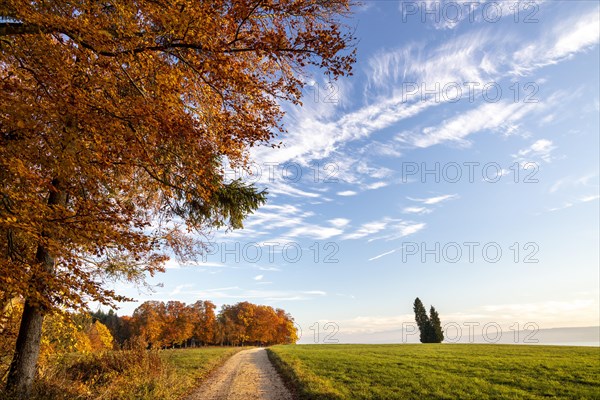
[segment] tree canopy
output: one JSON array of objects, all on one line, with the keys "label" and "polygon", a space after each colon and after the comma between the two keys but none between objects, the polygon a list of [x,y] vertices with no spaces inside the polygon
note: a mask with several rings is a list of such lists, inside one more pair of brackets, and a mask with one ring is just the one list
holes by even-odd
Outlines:
[{"label": "tree canopy", "polygon": [[[159,271],[166,246],[184,256],[192,243],[183,226],[201,229],[220,224],[240,228],[242,219],[265,199],[239,181],[225,182],[222,162],[244,163],[248,146],[268,142],[281,127],[280,100],[299,102],[303,70],[309,63],[323,68],[334,77],[349,72],[354,53],[342,54],[352,37],[343,33],[335,17],[347,11],[347,1],[290,1],[132,2],[60,1],[51,2],[3,1],[0,7],[0,91],[0,227],[3,233],[0,283],[36,303],[76,306],[82,303],[81,292],[105,303],[115,296],[98,282],[98,274],[106,272],[133,278],[140,271]],[[55,270],[37,267],[36,250],[39,244],[55,259]]]}]

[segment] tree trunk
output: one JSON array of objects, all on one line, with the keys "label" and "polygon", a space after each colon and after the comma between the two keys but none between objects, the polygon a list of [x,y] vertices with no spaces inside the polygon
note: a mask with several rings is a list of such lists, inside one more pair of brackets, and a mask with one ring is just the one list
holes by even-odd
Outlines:
[{"label": "tree trunk", "polygon": [[20,399],[25,399],[29,398],[33,383],[36,371],[36,367],[40,349],[40,344],[42,329],[43,315],[40,309],[33,306],[26,300],[24,307],[14,355],[11,363],[6,386],[8,392],[17,395]]},{"label": "tree trunk", "polygon": [[[39,355],[44,311],[39,305],[33,303],[30,299],[26,299],[21,320],[19,332],[13,357],[7,379],[6,388],[8,392],[23,400],[29,398],[36,372],[36,368]],[[43,245],[39,243],[36,254],[36,262],[40,264],[45,271],[54,273],[54,258]],[[59,190],[59,180],[55,178],[52,182],[53,188],[49,195],[48,202],[49,207],[66,204],[66,194]],[[41,236],[49,237],[51,233],[44,231]],[[42,289],[37,287],[38,292]]]}]

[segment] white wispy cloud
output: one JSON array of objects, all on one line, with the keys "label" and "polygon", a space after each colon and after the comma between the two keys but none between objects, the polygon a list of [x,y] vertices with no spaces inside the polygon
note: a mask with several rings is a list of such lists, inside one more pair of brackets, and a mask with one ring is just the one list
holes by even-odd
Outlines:
[{"label": "white wispy cloud", "polygon": [[571,202],[567,202],[560,206],[548,208],[547,211],[549,212],[553,212],[562,210],[573,207],[574,204]]},{"label": "white wispy cloud", "polygon": [[[341,87],[338,103],[306,101],[303,107],[293,107],[288,110],[285,122],[290,131],[283,137],[284,147],[280,149],[257,147],[252,152],[253,159],[263,162],[280,162],[294,161],[307,166],[313,160],[320,160],[333,155],[348,143],[369,137],[375,132],[394,125],[405,119],[419,114],[440,103],[432,99],[424,101],[408,101],[402,93],[401,84],[407,82],[427,83],[431,86],[438,82],[443,87],[446,83],[491,82],[511,75],[516,71],[530,71],[548,64],[561,61],[566,56],[583,51],[598,42],[598,12],[592,12],[582,16],[573,16],[554,30],[551,36],[537,36],[522,46],[522,38],[515,35],[496,35],[489,25],[457,36],[433,48],[417,43],[411,43],[399,49],[381,52],[369,59],[366,75],[369,79],[368,87],[375,88],[375,101],[348,113],[343,107],[350,93],[343,82],[337,82]],[[514,123],[527,113],[536,105],[524,103],[510,104],[504,102],[487,104],[456,119],[447,121],[439,127],[425,128],[423,137],[416,140],[415,145],[425,147],[445,140],[462,141],[466,135],[486,129],[514,128]],[[316,195],[301,190],[297,196]],[[536,63],[532,61],[540,58],[545,61]]]},{"label": "white wispy cloud", "polygon": [[426,224],[385,217],[385,218],[379,220],[368,222],[363,224],[356,230],[343,236],[342,240],[353,240],[365,238],[368,238],[368,241],[381,240],[395,240],[415,233],[424,228]]},{"label": "white wispy cloud", "polygon": [[318,240],[324,240],[329,239],[333,237],[340,235],[345,232],[341,229],[334,227],[328,227],[310,224],[308,224],[295,228],[282,235],[285,237],[294,238],[301,237],[305,237],[312,238]]},{"label": "white wispy cloud", "polygon": [[472,24],[477,23],[481,24],[498,23],[501,19],[512,18],[515,13],[519,13],[517,21],[530,23],[537,19],[540,5],[547,0],[534,0],[516,3],[506,1],[480,0],[476,2],[458,2],[454,0],[423,0],[418,2],[405,0],[401,0],[399,8],[404,20],[415,19],[425,22],[435,29],[454,29],[463,24],[468,23]]},{"label": "white wispy cloud", "polygon": [[539,139],[532,144],[527,148],[518,151],[517,155],[512,156],[521,160],[523,160],[526,156],[529,159],[533,157],[539,158],[549,163],[552,159],[551,152],[556,149],[556,147],[551,140],[545,139]]},{"label": "white wispy cloud", "polygon": [[401,221],[401,222],[392,225],[389,234],[381,236],[381,239],[388,240],[395,240],[407,236],[411,235],[418,232],[426,227],[426,223],[413,223]]},{"label": "white wispy cloud", "polygon": [[[495,36],[489,29],[474,30],[456,37],[433,49],[412,43],[400,49],[380,53],[369,61],[370,69],[369,74],[371,87],[376,88],[376,94],[383,89],[398,90],[401,83],[411,82],[428,84],[428,88],[456,83],[460,85],[466,82],[492,82],[519,73],[531,72],[546,65],[559,62],[569,56],[585,50],[598,43],[598,9],[594,12],[569,18],[567,23],[561,21],[560,28],[553,31],[551,37],[539,36],[523,47],[520,37],[509,35],[502,37]],[[464,146],[471,144],[466,138],[471,134],[488,130],[511,134],[518,131],[521,120],[535,112],[545,110],[559,99],[557,95],[545,104],[541,102],[519,102],[504,100],[494,103],[487,103],[446,120],[437,126],[426,127],[419,131],[409,131],[399,134],[397,139],[417,147],[427,147],[444,142],[449,142]],[[544,62],[533,63],[541,58]],[[569,26],[575,26],[574,33]],[[443,96],[438,102],[444,102]]]},{"label": "white wispy cloud", "polygon": [[327,296],[327,292],[322,290],[268,290],[244,289],[237,286],[197,290],[186,290],[182,287],[178,294],[180,298],[184,298],[188,301],[201,298],[209,298],[217,301],[221,300],[228,301],[241,299],[253,301],[257,300],[278,302],[282,301],[309,300],[322,297]]},{"label": "white wispy cloud", "polygon": [[360,228],[351,233],[344,236],[343,239],[359,239],[379,232],[386,228],[388,223],[384,219],[379,221],[375,221],[363,224]]},{"label": "white wispy cloud", "polygon": [[405,207],[403,210],[404,213],[413,214],[427,214],[431,212],[432,210],[425,207]]},{"label": "white wispy cloud", "polygon": [[326,296],[328,294],[324,291],[318,290],[311,290],[307,291],[302,291],[301,293],[305,294],[316,295],[322,296]]},{"label": "white wispy cloud", "polygon": [[320,198],[321,194],[300,189],[296,186],[284,182],[280,179],[270,183],[268,189],[270,194],[276,194],[285,195],[293,197]]},{"label": "white wispy cloud", "polygon": [[526,44],[520,49],[515,52],[513,56],[513,72],[517,74],[522,75],[529,73],[533,70],[538,69],[545,66],[554,64],[579,52],[584,51],[597,44],[600,39],[600,8],[597,7],[589,12],[579,15],[564,18],[555,25],[551,32],[546,32],[542,38],[530,42]]},{"label": "white wispy cloud", "polygon": [[452,142],[466,147],[471,144],[465,138],[472,134],[489,130],[511,133],[522,119],[541,107],[539,103],[517,103],[506,100],[495,103],[485,103],[474,109],[470,110],[444,121],[437,126],[423,128],[420,132],[403,132],[397,136],[397,140],[407,143],[420,148],[424,148],[445,142]]},{"label": "white wispy cloud", "polygon": [[[402,84],[408,82],[425,83],[431,86],[439,83],[442,88],[446,83],[493,82],[516,73],[530,72],[547,64],[559,62],[569,55],[584,51],[597,42],[597,12],[588,15],[569,17],[561,26],[574,26],[575,30],[555,28],[550,38],[543,36],[532,37],[524,46],[518,35],[497,35],[491,24],[481,25],[470,31],[456,36],[440,44],[410,43],[400,48],[381,52],[369,59],[366,74],[369,80],[365,90],[369,104],[349,112],[351,85],[345,81],[337,82],[336,102],[314,101],[310,92],[303,107],[289,107],[284,121],[289,130],[282,139],[285,145],[280,149],[257,147],[252,150],[252,158],[262,163],[274,162],[278,163],[295,162],[307,167],[315,160],[332,159],[336,161],[348,158],[349,154],[345,146],[360,140],[370,139],[373,134],[432,108],[447,101],[411,99],[407,101]],[[402,143],[418,147],[427,147],[444,142],[469,145],[468,135],[490,129],[508,135],[517,131],[522,119],[538,109],[548,108],[535,103],[509,102],[504,99],[497,103],[488,103],[445,120],[438,125],[401,133],[398,137]],[[340,174],[346,183],[352,183],[356,187],[337,192],[341,196],[355,195],[361,191],[382,187],[391,172],[381,168],[377,172],[345,167]],[[319,199],[323,193],[286,182],[267,182],[271,194],[277,196]],[[367,156],[386,154],[397,157],[402,153],[398,141],[383,142]],[[536,55],[528,59],[529,49],[534,49]],[[539,57],[543,62],[533,63]],[[380,179],[373,173],[381,173]],[[478,88],[477,97],[482,94]],[[369,162],[368,157],[361,162]],[[361,151],[367,151],[364,145]]]},{"label": "white wispy cloud", "polygon": [[398,250],[394,249],[390,251],[388,251],[383,253],[368,259],[368,261],[372,261],[378,259],[387,255],[389,255],[394,253]]},{"label": "white wispy cloud", "polygon": [[367,185],[367,189],[372,190],[373,190],[385,187],[389,185],[389,182],[386,182],[380,181],[372,184]]},{"label": "white wispy cloud", "polygon": [[337,218],[329,220],[328,221],[329,223],[334,226],[338,228],[341,228],[348,225],[350,222],[350,220],[345,218]]},{"label": "white wispy cloud", "polygon": [[550,187],[549,192],[554,193],[564,188],[583,187],[593,187],[598,188],[598,184],[591,181],[597,180],[598,175],[597,171],[580,176],[569,176],[559,179]]},{"label": "white wispy cloud", "polygon": [[311,161],[324,159],[332,155],[342,146],[350,142],[369,137],[373,133],[390,126],[402,120],[416,115],[431,106],[434,102],[420,102],[408,105],[400,95],[371,105],[365,106],[349,113],[341,113],[324,121],[322,109],[316,108],[296,107],[288,110],[285,123],[289,130],[284,139],[285,146],[280,149],[274,149],[263,147],[258,147],[253,150],[252,157],[262,163],[272,162],[281,163],[292,161],[297,162],[302,165],[309,165]]},{"label": "white wispy cloud", "polygon": [[574,200],[566,202],[561,205],[556,207],[552,207],[547,209],[548,212],[553,212],[562,210],[570,208],[578,204],[592,202],[600,199],[600,195],[596,194],[592,194],[594,195],[587,195],[581,196],[577,198]]},{"label": "white wispy cloud", "polygon": [[534,321],[541,326],[558,321],[562,321],[563,326],[574,326],[589,325],[594,318],[598,322],[598,302],[588,298],[577,298],[568,300],[554,300],[525,303],[514,303],[487,305],[480,307],[483,313],[499,316],[506,320],[511,319],[515,321]]},{"label": "white wispy cloud", "polygon": [[580,201],[583,202],[587,202],[594,201],[600,199],[600,195],[596,194],[594,195],[584,196],[580,198]]},{"label": "white wispy cloud", "polygon": [[226,265],[222,263],[218,262],[211,262],[205,261],[207,262],[201,261],[199,261],[196,265],[200,267],[213,267],[222,268],[226,267]]},{"label": "white wispy cloud", "polygon": [[336,296],[349,298],[353,299],[357,298],[353,295],[351,295],[340,293],[335,293]]},{"label": "white wispy cloud", "polygon": [[258,266],[257,268],[262,271],[277,271],[275,272],[281,271],[281,268],[270,266]]},{"label": "white wispy cloud", "polygon": [[[355,163],[355,168],[358,173],[362,174],[367,175],[372,178],[379,179],[387,178],[393,174],[394,174],[394,171],[388,168],[383,167],[379,166],[374,167],[364,160],[360,160]],[[376,182],[379,184],[380,182]]]},{"label": "white wispy cloud", "polygon": [[246,220],[244,230],[229,232],[226,237],[249,237],[251,232],[253,238],[264,236],[275,230],[286,228],[291,228],[303,226],[307,224],[307,220],[315,214],[310,211],[303,211],[300,205],[285,204],[283,205],[277,204],[268,204],[263,206]]},{"label": "white wispy cloud", "polygon": [[343,234],[350,221],[344,218],[335,218],[327,221],[327,225],[323,224],[320,218],[316,217],[313,211],[304,211],[302,207],[307,204],[268,204],[263,206],[246,220],[244,229],[226,232],[219,232],[220,236],[212,242],[218,243],[233,241],[253,241],[264,245],[268,242],[284,243],[297,238],[308,238],[316,240],[326,240]]},{"label": "white wispy cloud", "polygon": [[169,295],[173,296],[177,295],[181,293],[186,289],[194,287],[194,284],[182,284],[176,286],[173,291],[170,292]]},{"label": "white wispy cloud", "polygon": [[[433,48],[428,47],[422,43],[410,43],[400,48],[380,52],[368,61],[369,70],[367,74],[370,87],[380,90],[386,88],[390,90],[399,92],[408,89],[407,83],[427,83],[429,90],[439,84],[441,88],[448,83],[461,82],[482,82],[490,76],[481,65],[483,58],[498,44],[497,39],[488,30],[479,30],[479,31],[462,34]],[[404,84],[403,88],[400,84]]]},{"label": "white wispy cloud", "polygon": [[310,212],[306,212],[297,206],[288,204],[284,205],[268,204],[263,206],[256,212],[248,218],[245,224],[245,228],[261,228],[268,227],[272,229],[277,228],[295,226],[301,224],[303,220],[312,215]]},{"label": "white wispy cloud", "polygon": [[448,200],[455,199],[459,197],[457,194],[445,194],[447,195],[443,195],[427,198],[416,198],[406,197],[410,200],[419,202],[428,205],[432,205],[440,203]]},{"label": "white wispy cloud", "polygon": [[368,145],[356,152],[356,155],[352,154],[346,154],[342,157],[334,157],[333,159],[336,166],[336,175],[339,181],[353,186],[352,190],[340,191],[337,195],[356,195],[364,191],[375,190],[394,184],[399,183],[398,179],[394,179],[396,172],[392,169],[380,165],[376,165],[371,159],[377,152],[368,152],[364,149],[368,147]]},{"label": "white wispy cloud", "polygon": [[[492,23],[483,24],[465,33],[458,35],[434,48],[429,48],[423,43],[411,43],[398,49],[382,51],[369,60],[369,72],[370,84],[375,87],[390,87],[392,82],[427,82],[432,86],[437,82],[443,87],[446,83],[457,82],[492,82],[504,76],[529,73],[547,65],[556,63],[571,55],[585,50],[598,43],[599,33],[598,6],[586,13],[575,15],[562,15],[550,33],[546,31],[523,44],[523,38],[515,34],[495,34]],[[511,2],[502,5],[502,16],[508,16],[516,11]]]}]

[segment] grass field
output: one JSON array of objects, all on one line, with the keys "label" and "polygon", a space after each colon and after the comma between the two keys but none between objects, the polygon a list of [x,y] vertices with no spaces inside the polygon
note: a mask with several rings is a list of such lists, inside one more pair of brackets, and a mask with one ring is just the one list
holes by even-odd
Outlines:
[{"label": "grass field", "polygon": [[399,345],[312,345],[276,346],[269,348],[269,356],[291,386],[295,388],[302,399],[495,399],[502,398],[519,399],[560,398],[569,399],[600,399],[600,348],[550,346],[451,344],[403,344]]}]

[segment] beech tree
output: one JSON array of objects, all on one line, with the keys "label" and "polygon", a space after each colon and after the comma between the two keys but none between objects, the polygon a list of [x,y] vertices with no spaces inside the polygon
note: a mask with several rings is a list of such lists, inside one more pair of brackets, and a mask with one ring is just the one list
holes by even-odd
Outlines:
[{"label": "beech tree", "polygon": [[228,182],[223,173],[224,162],[243,167],[248,162],[247,147],[269,142],[275,133],[283,131],[281,101],[299,103],[305,70],[312,64],[334,78],[349,73],[355,52],[348,50],[353,37],[340,22],[340,15],[349,12],[349,0],[300,0],[126,1],[59,0],[44,2],[26,0],[3,0],[0,5],[0,235],[0,284],[4,301],[17,295],[26,301],[6,387],[25,399],[34,380],[43,316],[57,308],[82,308],[89,299],[109,305],[122,298],[102,284],[110,277],[141,281],[145,275],[161,271],[167,248],[183,259],[195,256],[202,246],[188,230],[204,231],[212,226],[241,227],[243,218],[265,201],[265,194],[238,181]]},{"label": "beech tree", "polygon": [[275,338],[274,342],[280,344],[295,344],[299,339],[296,328],[294,325],[294,320],[292,316],[288,313],[281,309],[275,309],[278,319],[278,323],[276,331]]},{"label": "beech tree", "polygon": [[221,310],[218,316],[219,331],[222,333],[220,339],[222,344],[237,345],[243,345],[247,344],[256,345],[285,344],[295,343],[298,339],[296,330],[293,318],[283,310],[279,309],[275,310],[271,307],[262,305],[257,305],[247,302],[242,302],[232,305],[224,305]]},{"label": "beech tree", "polygon": [[195,343],[199,343],[204,345],[216,343],[215,339],[217,332],[217,319],[214,311],[216,307],[215,304],[210,301],[202,301],[200,300],[191,305],[192,310],[194,317],[193,339]]},{"label": "beech tree", "polygon": [[136,308],[132,316],[133,334],[138,337],[150,347],[162,347],[162,342],[161,340],[164,336],[164,330],[166,319],[166,307],[163,302],[155,301],[146,301],[143,304]]}]

